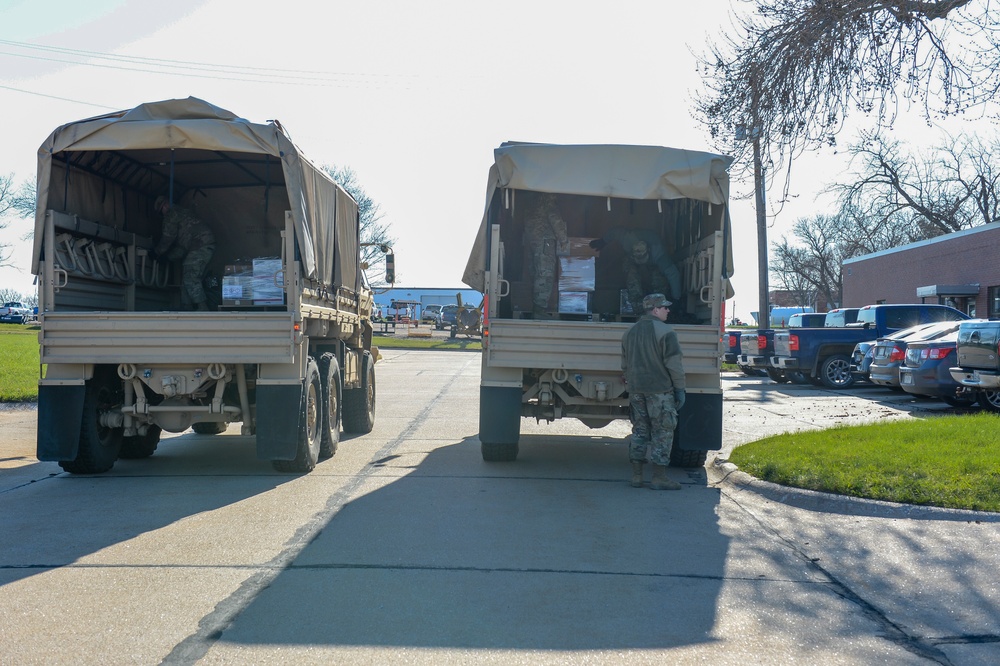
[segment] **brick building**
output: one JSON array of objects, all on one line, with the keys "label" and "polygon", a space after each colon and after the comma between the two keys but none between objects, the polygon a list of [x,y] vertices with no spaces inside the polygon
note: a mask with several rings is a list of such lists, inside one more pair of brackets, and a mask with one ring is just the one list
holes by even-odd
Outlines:
[{"label": "brick building", "polygon": [[846,260],[843,264],[843,306],[854,307],[882,303],[936,303],[950,305],[972,316],[1000,318],[1000,223],[978,227]]}]

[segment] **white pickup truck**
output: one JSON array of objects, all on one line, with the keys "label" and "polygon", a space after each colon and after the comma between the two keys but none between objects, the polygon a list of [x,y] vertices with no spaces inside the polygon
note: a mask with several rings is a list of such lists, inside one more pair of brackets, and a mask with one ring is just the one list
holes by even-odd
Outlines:
[{"label": "white pickup truck", "polygon": [[24,323],[33,317],[31,308],[27,307],[20,302],[16,301],[5,302],[0,309],[0,322],[5,323]]}]

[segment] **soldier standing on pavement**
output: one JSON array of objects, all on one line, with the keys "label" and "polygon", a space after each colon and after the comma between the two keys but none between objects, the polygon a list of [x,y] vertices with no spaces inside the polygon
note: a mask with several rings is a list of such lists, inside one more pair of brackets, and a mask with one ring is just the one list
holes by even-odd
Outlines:
[{"label": "soldier standing on pavement", "polygon": [[557,267],[557,256],[569,256],[569,244],[565,222],[556,210],[554,195],[540,195],[537,203],[528,215],[525,222],[525,236],[531,251],[533,274],[533,313],[536,318],[546,317],[551,309],[550,304],[552,291],[555,283]]},{"label": "soldier standing on pavement", "polygon": [[678,338],[672,326],[665,323],[671,303],[662,293],[652,293],[643,298],[642,305],[645,313],[624,335],[622,341],[622,367],[628,388],[632,431],[629,454],[633,472],[631,486],[638,488],[643,486],[643,467],[646,460],[646,447],[651,444],[651,460],[654,470],[650,487],[656,490],[680,490],[680,484],[666,477],[679,412],[685,401],[685,377]]},{"label": "soldier standing on pavement", "polygon": [[193,309],[198,310],[208,310],[207,299],[202,282],[208,264],[214,254],[215,240],[212,230],[187,209],[173,204],[164,196],[159,196],[154,203],[154,210],[164,215],[160,240],[152,251],[153,256],[161,256],[171,261],[182,260],[182,275],[183,295],[186,295]]}]

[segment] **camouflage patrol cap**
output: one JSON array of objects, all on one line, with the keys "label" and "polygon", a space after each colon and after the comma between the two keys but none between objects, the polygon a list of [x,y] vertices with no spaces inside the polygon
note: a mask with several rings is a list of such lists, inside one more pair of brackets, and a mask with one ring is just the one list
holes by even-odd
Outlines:
[{"label": "camouflage patrol cap", "polygon": [[673,303],[667,299],[665,295],[661,293],[655,293],[644,296],[643,300],[643,309],[648,312],[657,307],[669,307]]},{"label": "camouflage patrol cap", "polygon": [[641,240],[634,243],[631,252],[633,261],[638,264],[644,264],[648,259],[648,247],[646,242]]}]

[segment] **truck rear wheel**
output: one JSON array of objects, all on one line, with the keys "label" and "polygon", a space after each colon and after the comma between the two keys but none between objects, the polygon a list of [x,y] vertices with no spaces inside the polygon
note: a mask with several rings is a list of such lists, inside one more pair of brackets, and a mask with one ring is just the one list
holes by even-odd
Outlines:
[{"label": "truck rear wheel", "polygon": [[370,352],[365,350],[362,361],[362,380],[360,388],[343,391],[343,428],[347,432],[366,434],[371,432],[374,426],[376,402],[376,391],[374,363]]},{"label": "truck rear wheel", "polygon": [[703,450],[684,450],[677,446],[673,446],[671,450],[669,466],[683,468],[692,468],[703,467],[707,458],[707,451]]},{"label": "truck rear wheel", "polygon": [[307,473],[313,470],[319,458],[322,436],[323,417],[321,408],[322,388],[318,367],[316,362],[311,356],[307,363],[299,421],[296,456],[294,460],[274,460],[273,465],[279,472],[294,473]]},{"label": "truck rear wheel", "polygon": [[820,366],[819,373],[819,380],[825,388],[837,389],[847,388],[854,384],[855,378],[850,371],[850,360],[846,355],[840,354],[835,354],[824,359]]},{"label": "truck rear wheel", "polygon": [[519,452],[520,411],[522,390],[518,387],[502,387],[480,386],[480,420],[479,437],[481,444],[481,455],[485,462],[514,462]]},{"label": "truck rear wheel", "polygon": [[101,425],[101,415],[112,410],[120,408],[123,403],[123,393],[120,380],[115,376],[114,372],[104,367],[97,367],[93,377],[86,382],[83,412],[77,454],[75,459],[68,461],[60,461],[59,464],[65,471],[76,474],[95,474],[105,472],[111,469],[119,456],[123,438],[123,428],[113,428]]},{"label": "truck rear wheel", "polygon": [[342,381],[340,373],[339,364],[335,355],[331,353],[325,353],[320,356],[318,367],[322,383],[322,397],[321,404],[323,412],[322,440],[320,450],[320,459],[331,458],[336,452],[340,441]]},{"label": "truck rear wheel", "polygon": [[156,451],[162,430],[160,426],[150,425],[147,430],[145,435],[140,435],[125,437],[124,436],[118,458],[127,459],[138,459],[150,457]]}]

